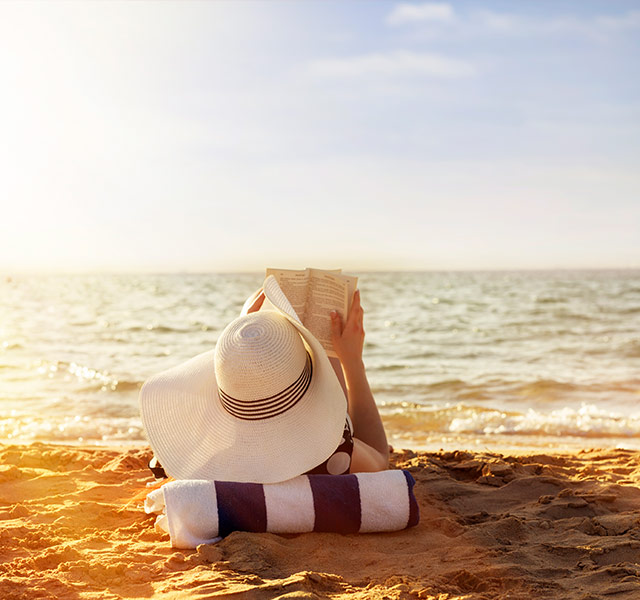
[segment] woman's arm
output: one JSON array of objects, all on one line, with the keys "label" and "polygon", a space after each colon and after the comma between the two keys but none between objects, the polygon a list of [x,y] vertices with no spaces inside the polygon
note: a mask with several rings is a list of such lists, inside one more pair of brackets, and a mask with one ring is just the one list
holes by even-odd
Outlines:
[{"label": "woman's arm", "polygon": [[352,459],[352,472],[385,470],[388,466],[389,448],[384,428],[368,382],[362,356],[365,334],[363,326],[363,310],[360,303],[360,293],[357,289],[345,324],[337,313],[332,311],[332,337],[334,348],[341,362],[347,393],[349,414],[354,427],[354,453]]}]

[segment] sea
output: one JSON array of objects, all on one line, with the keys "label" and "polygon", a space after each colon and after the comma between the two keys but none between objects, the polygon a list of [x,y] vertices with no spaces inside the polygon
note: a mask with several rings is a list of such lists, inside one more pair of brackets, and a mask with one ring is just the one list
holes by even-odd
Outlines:
[{"label": "sea", "polygon": [[[591,448],[640,448],[640,270],[606,271],[438,272],[357,272],[365,314],[365,361],[369,379],[392,446],[418,450],[460,449],[509,452],[575,451]],[[0,440],[6,443],[48,442],[89,445],[141,445],[147,442],[139,415],[138,393],[146,378],[214,347],[221,331],[239,312],[245,298],[262,284],[263,274],[178,273],[174,274],[13,274],[0,277]]]}]

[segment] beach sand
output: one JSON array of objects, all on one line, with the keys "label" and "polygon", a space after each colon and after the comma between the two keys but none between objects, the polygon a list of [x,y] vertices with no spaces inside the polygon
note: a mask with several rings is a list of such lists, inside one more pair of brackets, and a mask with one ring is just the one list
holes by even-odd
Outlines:
[{"label": "beach sand", "polygon": [[141,501],[130,502],[150,479],[146,464],[151,454],[147,448],[115,449],[38,444],[0,447],[0,596],[3,600],[45,598],[70,599],[155,598],[262,598],[484,599],[489,600],[546,598],[580,600],[640,598],[640,452],[620,450],[593,450],[572,454],[512,456],[489,453],[443,452],[429,453],[395,452],[392,465],[410,470],[417,482],[415,489],[422,513],[419,527],[395,533],[354,535],[310,534],[284,536],[235,532],[216,545],[198,547],[197,551],[178,551],[170,548],[168,537],[154,531],[154,517],[143,513]]}]

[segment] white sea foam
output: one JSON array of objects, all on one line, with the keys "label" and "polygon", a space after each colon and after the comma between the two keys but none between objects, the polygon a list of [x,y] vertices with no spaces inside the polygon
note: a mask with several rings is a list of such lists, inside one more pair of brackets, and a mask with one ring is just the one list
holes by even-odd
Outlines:
[{"label": "white sea foam", "polygon": [[481,411],[469,410],[464,416],[453,418],[449,425],[448,430],[453,433],[489,435],[508,435],[512,434],[527,435],[602,437],[640,437],[640,414],[624,415],[601,409],[594,405],[584,403],[578,408],[567,407],[547,412],[531,409],[523,414],[507,413],[495,410]]},{"label": "white sea foam", "polygon": [[143,441],[145,437],[140,419],[136,417],[131,418],[74,416],[60,417],[25,416],[23,415],[0,419],[0,440],[7,442],[53,441],[76,443],[87,443],[96,442],[107,443]]}]

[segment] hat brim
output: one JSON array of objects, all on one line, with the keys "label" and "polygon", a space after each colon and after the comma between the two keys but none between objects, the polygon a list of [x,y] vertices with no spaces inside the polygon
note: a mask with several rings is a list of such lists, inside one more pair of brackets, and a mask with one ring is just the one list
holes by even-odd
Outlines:
[{"label": "hat brim", "polygon": [[314,468],[328,458],[340,444],[347,408],[346,397],[325,352],[317,340],[302,324],[274,278],[270,276],[265,281],[264,288],[266,300],[261,310],[274,310],[287,319],[299,332],[311,357],[313,368],[312,380],[304,397],[291,409],[280,415],[259,421],[244,421],[229,414],[219,401],[214,362],[215,349],[203,353],[182,364],[152,377],[143,385],[140,395],[141,417],[152,449],[167,473],[177,479],[199,479],[270,483],[287,480]]}]

